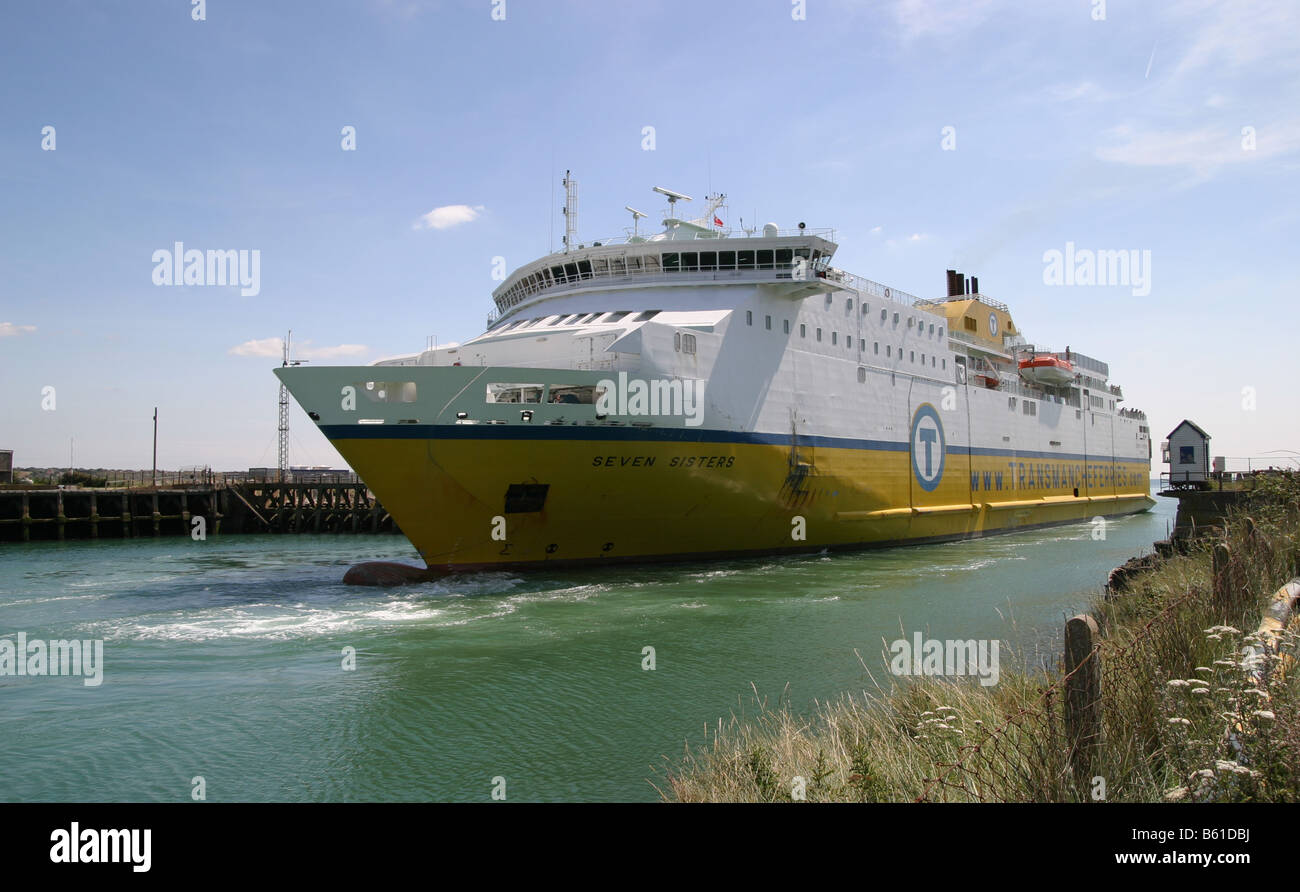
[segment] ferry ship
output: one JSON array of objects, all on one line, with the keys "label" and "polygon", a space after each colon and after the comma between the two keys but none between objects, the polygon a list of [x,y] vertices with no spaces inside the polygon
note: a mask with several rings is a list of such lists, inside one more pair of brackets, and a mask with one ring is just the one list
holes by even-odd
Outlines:
[{"label": "ferry ship", "polygon": [[686,220],[676,208],[690,196],[657,186],[669,204],[660,232],[641,234],[639,210],[623,238],[578,242],[575,188],[567,176],[564,248],[514,270],[493,293],[495,308],[482,335],[363,367],[282,367],[275,372],[300,405],[374,493],[432,570],[454,571],[769,555],[942,541],[1148,511],[1151,440],[1145,414],[1126,407],[1106,363],[1070,348],[1055,352],[1025,339],[1005,304],[980,293],[978,280],[949,269],[945,296],[925,300],[838,269],[833,230],[726,227],[725,195],[708,196],[704,215]]}]

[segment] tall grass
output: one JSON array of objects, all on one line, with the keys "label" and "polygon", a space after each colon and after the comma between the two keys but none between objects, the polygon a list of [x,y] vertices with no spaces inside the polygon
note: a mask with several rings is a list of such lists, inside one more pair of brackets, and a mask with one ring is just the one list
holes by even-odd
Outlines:
[{"label": "tall grass", "polygon": [[681,801],[1045,801],[1300,801],[1300,675],[1274,665],[1265,677],[1241,659],[1272,593],[1300,570],[1300,474],[1265,482],[1246,504],[1226,518],[1224,539],[1230,548],[1228,599],[1215,598],[1210,542],[1200,543],[1131,581],[1128,593],[1094,603],[1093,613],[1101,629],[1102,739],[1088,777],[1075,777],[1064,722],[1061,666],[1039,673],[1003,671],[997,686],[937,677],[874,680],[872,689],[815,704],[809,715],[796,714],[784,700],[774,707],[753,692],[755,711],[719,720],[700,745],[686,747],[678,760],[666,761],[657,784],[663,798]]}]

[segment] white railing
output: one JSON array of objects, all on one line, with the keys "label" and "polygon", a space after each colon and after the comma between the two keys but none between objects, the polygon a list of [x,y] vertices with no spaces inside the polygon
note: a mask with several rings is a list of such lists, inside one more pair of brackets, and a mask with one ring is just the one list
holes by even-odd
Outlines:
[{"label": "white railing", "polygon": [[547,257],[563,257],[576,251],[591,248],[632,244],[636,245],[650,243],[657,244],[679,242],[734,240],[773,238],[817,237],[831,242],[835,242],[835,230],[831,228],[809,229],[780,229],[773,235],[765,235],[761,229],[736,231],[731,229],[702,231],[679,229],[648,234],[631,234],[610,238],[603,238],[581,243],[574,249],[552,253]]},{"label": "white railing", "polygon": [[827,271],[825,278],[830,281],[857,292],[897,302],[906,306],[919,306],[924,303],[920,298],[898,289],[892,288],[857,275],[836,268],[832,268]]}]

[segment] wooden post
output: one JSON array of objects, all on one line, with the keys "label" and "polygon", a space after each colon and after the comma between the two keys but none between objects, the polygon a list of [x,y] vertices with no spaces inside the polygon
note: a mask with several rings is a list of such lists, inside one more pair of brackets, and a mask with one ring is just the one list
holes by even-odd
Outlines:
[{"label": "wooden post", "polygon": [[1232,582],[1230,570],[1230,549],[1226,543],[1218,543],[1213,550],[1213,585],[1214,601],[1216,606],[1226,618],[1232,599]]},{"label": "wooden post", "polygon": [[1078,615],[1068,620],[1065,629],[1065,724],[1070,747],[1070,758],[1076,782],[1081,788],[1091,783],[1096,756],[1101,744],[1101,675],[1098,626],[1092,616]]}]

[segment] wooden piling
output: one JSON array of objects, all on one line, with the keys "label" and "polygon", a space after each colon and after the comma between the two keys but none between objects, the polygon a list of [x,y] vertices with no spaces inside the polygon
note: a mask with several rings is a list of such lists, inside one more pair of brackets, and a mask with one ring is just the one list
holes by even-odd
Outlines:
[{"label": "wooden piling", "polygon": [[1078,615],[1067,621],[1065,629],[1065,724],[1070,747],[1070,760],[1076,782],[1081,787],[1090,784],[1101,741],[1101,675],[1098,625],[1091,616]]}]

